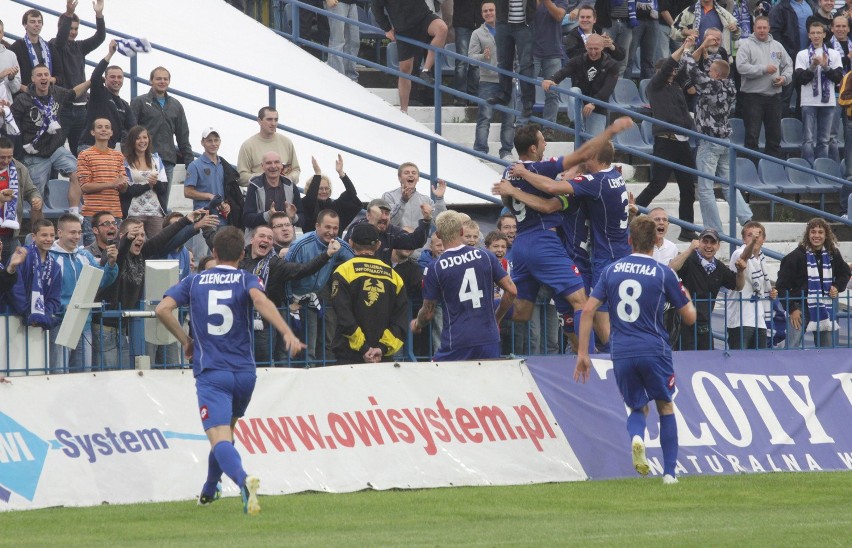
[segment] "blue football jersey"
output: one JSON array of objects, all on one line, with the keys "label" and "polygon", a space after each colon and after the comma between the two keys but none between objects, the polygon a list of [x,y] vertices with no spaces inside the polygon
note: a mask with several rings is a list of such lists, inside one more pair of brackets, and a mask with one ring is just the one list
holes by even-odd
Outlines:
[{"label": "blue football jersey", "polygon": [[[518,233],[529,230],[554,228],[561,224],[561,214],[557,212],[545,214],[526,207],[523,203],[513,199],[511,209],[517,220],[517,229]],[[562,157],[555,159],[537,162],[523,162],[528,171],[555,179],[558,174],[562,172]],[[532,195],[549,198],[554,196],[537,189],[531,184],[519,177],[509,177],[507,168],[503,174],[503,178],[509,181],[514,186]]]},{"label": "blue football jersey", "polygon": [[256,365],[254,360],[252,339],[254,314],[249,289],[256,288],[263,291],[262,283],[257,275],[227,266],[218,266],[212,269],[186,278],[168,290],[165,295],[173,298],[179,306],[189,305],[191,326],[194,339],[193,372],[195,376],[208,369],[235,371],[255,370]]},{"label": "blue football jersey", "polygon": [[675,273],[668,267],[659,263],[649,256],[641,254],[632,254],[608,266],[592,292],[593,297],[608,304],[611,327],[610,339],[612,359],[645,356],[671,356],[669,336],[664,324],[663,313],[666,302],[670,302],[675,310],[687,304],[688,300]]},{"label": "blue football jersey", "polygon": [[567,195],[561,199],[568,202],[568,207],[562,211],[563,218],[560,230],[558,232],[570,258],[578,268],[585,275],[591,276],[592,267],[588,251],[582,245],[588,242],[589,234],[587,219],[587,210],[584,203],[573,196]]},{"label": "blue football jersey", "polygon": [[612,167],[608,170],[576,177],[571,182],[577,199],[582,200],[587,208],[592,237],[592,256],[598,260],[609,260],[624,257],[630,254],[632,250],[628,242],[628,191],[621,173],[616,168]]},{"label": "blue football jersey", "polygon": [[462,348],[499,342],[499,333],[494,314],[493,288],[495,283],[508,275],[498,260],[490,251],[463,245],[445,251],[425,269],[423,293],[424,300],[438,301],[443,311],[443,329],[441,335],[441,351],[445,352]]}]

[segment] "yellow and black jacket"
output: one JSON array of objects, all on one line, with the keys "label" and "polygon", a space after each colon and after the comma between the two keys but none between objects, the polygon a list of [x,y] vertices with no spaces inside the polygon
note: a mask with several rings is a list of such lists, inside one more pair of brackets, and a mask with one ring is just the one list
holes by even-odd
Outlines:
[{"label": "yellow and black jacket", "polygon": [[363,362],[363,354],[370,348],[381,348],[384,357],[391,357],[402,348],[408,328],[409,317],[406,290],[401,277],[386,263],[373,257],[357,256],[338,267],[332,277],[332,301],[337,317],[337,322],[333,347],[339,363]]}]

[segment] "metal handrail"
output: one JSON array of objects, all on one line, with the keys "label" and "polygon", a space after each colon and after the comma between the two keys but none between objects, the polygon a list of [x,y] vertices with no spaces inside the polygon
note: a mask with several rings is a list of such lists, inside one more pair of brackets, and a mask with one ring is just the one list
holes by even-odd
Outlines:
[{"label": "metal handrail", "polygon": [[[647,121],[696,139],[707,141],[727,147],[730,155],[730,176],[728,180],[671,162],[623,145],[616,145],[616,149],[667,166],[726,185],[729,192],[730,219],[732,230],[736,228],[736,202],[734,193],[738,189],[743,189],[775,202],[846,224],[852,224],[851,221],[739,184],[736,180],[736,157],[737,153],[771,161],[841,185],[852,186],[852,182],[788,162],[732,143],[664,122],[629,109],[556,86],[557,93],[574,98],[574,120],[582,120],[581,101],[591,103],[610,111]],[[295,90],[152,42],[151,48],[269,87],[270,105],[275,106],[275,94],[279,90],[320,104],[429,141],[430,145],[430,173],[423,174],[433,182],[437,179],[437,148],[438,144],[504,165],[509,163],[422,132],[412,130],[314,97]],[[511,77],[532,85],[540,85],[540,79],[531,78],[473,59],[459,53],[446,50],[402,36],[396,39],[434,52],[436,71],[440,70],[443,55]],[[362,63],[387,73],[425,84],[420,78],[313,43],[298,36],[298,17],[296,12],[291,21],[293,25],[291,34],[280,33],[297,43]],[[278,127],[284,130],[390,167],[399,167],[393,163],[279,123]],[[435,85],[435,132],[441,134],[441,91],[482,105],[483,100],[445,86],[438,81]],[[379,28],[335,14],[297,0],[282,0],[287,4],[313,12],[376,32],[384,32]],[[256,116],[171,88],[169,92],[239,116],[254,119]],[[589,135],[576,127],[571,128],[536,117],[530,118],[544,126],[574,133],[577,145]],[[498,199],[474,191],[447,180],[449,187],[498,204]],[[135,82],[148,82],[136,73],[135,58],[131,58],[131,95],[135,96]],[[26,0],[11,0],[19,4],[38,9],[58,17],[61,13]],[[674,224],[695,230],[699,226],[670,217]],[[500,105],[492,105],[496,110],[517,114],[519,111]],[[110,34],[126,38],[132,36],[107,28]],[[81,20],[81,25],[96,28],[94,24]],[[741,243],[738,239],[725,236],[726,241]]]}]

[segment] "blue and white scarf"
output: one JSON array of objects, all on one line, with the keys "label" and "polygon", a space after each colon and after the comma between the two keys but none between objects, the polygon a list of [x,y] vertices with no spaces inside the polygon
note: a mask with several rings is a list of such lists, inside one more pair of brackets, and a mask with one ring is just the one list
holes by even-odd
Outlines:
[{"label": "blue and white scarf", "polygon": [[53,325],[53,318],[49,317],[46,311],[45,302],[45,295],[47,287],[50,282],[53,269],[57,263],[51,256],[49,252],[46,256],[46,260],[42,261],[40,253],[35,243],[33,243],[28,246],[28,258],[32,256],[31,266],[30,309],[27,318],[28,325],[38,325],[46,329],[50,329]]},{"label": "blue and white scarf", "polygon": [[701,0],[697,0],[694,6],[694,16],[693,29],[699,32],[695,42],[695,47],[699,46],[701,41],[700,30],[700,24],[703,13],[703,8],[701,4]]},{"label": "blue and white scarf", "polygon": [[49,94],[49,100],[46,106],[37,97],[33,95],[32,98],[35,106],[39,109],[42,119],[42,123],[33,140],[23,146],[24,150],[29,154],[37,154],[38,152],[36,145],[42,136],[46,133],[51,134],[55,134],[61,127],[55,113],[57,111],[54,96]]},{"label": "blue and white scarf", "polygon": [[[839,40],[835,36],[831,36],[831,43],[833,48],[838,54],[841,60],[841,66],[843,70],[844,74],[849,71],[845,69],[846,65],[843,61],[846,57],[847,54],[844,52]],[[848,52],[852,52],[852,40],[847,35],[846,43]]]},{"label": "blue and white scarf", "polygon": [[[5,128],[6,135],[14,136],[21,134],[15,121],[11,110],[11,106],[0,106],[0,129]],[[0,100],[5,100],[11,105],[13,101],[13,98],[11,93],[6,85],[0,84]]]},{"label": "blue and white scarf", "polygon": [[0,222],[0,227],[16,230],[20,229],[20,225],[17,219],[17,208],[19,197],[19,187],[18,174],[13,159],[10,163],[7,170],[8,176],[8,189],[15,191],[12,200],[3,204],[2,222]]},{"label": "blue and white scarf", "polygon": [[741,0],[734,3],[733,15],[741,32],[740,39],[747,38],[751,33],[751,20],[748,7],[748,0]]},{"label": "blue and white scarf", "polygon": [[827,250],[822,249],[822,277],[814,254],[811,250],[806,250],[807,282],[807,301],[809,322],[806,329],[807,332],[839,330],[839,326],[834,320],[834,314],[829,292],[833,278],[831,258]]},{"label": "blue and white scarf", "polygon": [[138,53],[148,53],[152,49],[149,41],[145,38],[131,38],[129,39],[120,39],[116,40],[118,52],[128,57],[133,57]]},{"label": "blue and white scarf", "polygon": [[[261,279],[264,286],[268,285],[268,279],[270,268],[270,263],[271,259],[274,254],[274,251],[270,250],[266,257],[260,260],[254,268],[253,273]],[[255,311],[254,321],[253,322],[255,331],[262,331],[264,328],[263,320],[259,312]]]},{"label": "blue and white scarf", "polygon": [[[812,90],[815,97],[818,93],[822,103],[828,103],[831,95],[833,86],[829,79],[823,73],[822,66],[817,66],[816,73],[812,82]],[[808,48],[808,66],[810,69],[815,51],[813,44],[810,44]],[[828,50],[824,42],[822,46],[822,54],[824,59],[829,60]]]},{"label": "blue and white scarf", "polygon": [[716,266],[715,259],[708,261],[702,256],[698,250],[696,250],[696,253],[702,266],[705,270],[708,276],[712,274],[716,270]]},{"label": "blue and white scarf", "polygon": [[54,73],[52,65],[52,60],[49,45],[43,38],[39,37],[38,41],[41,46],[44,62],[39,61],[38,57],[28,35],[25,32],[24,41],[28,52],[28,56],[31,62],[32,67],[35,67],[40,64],[46,65],[51,75]]},{"label": "blue and white scarf", "polygon": [[646,0],[642,1],[636,1],[636,10],[647,11],[650,17],[655,20],[659,18],[658,11],[658,4],[657,0],[653,0],[649,1]]}]

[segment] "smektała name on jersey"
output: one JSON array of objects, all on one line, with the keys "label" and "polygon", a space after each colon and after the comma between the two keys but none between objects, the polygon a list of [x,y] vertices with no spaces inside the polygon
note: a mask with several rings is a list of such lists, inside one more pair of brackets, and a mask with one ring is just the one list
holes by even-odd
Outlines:
[{"label": "smekta\u0142a name on jersey", "polygon": [[637,274],[649,276],[655,276],[657,270],[656,266],[654,266],[643,264],[638,264],[625,261],[614,263],[613,270],[615,273],[622,272],[632,274]]}]

